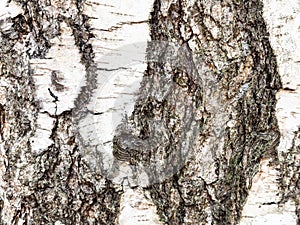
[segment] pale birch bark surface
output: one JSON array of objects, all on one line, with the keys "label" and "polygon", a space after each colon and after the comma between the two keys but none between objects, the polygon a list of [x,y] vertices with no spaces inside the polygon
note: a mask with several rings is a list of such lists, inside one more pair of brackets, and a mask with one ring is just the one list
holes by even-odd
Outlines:
[{"label": "pale birch bark surface", "polygon": [[[249,1],[187,1],[181,0],[105,1],[13,1],[9,3],[3,0],[0,3],[0,141],[0,218],[1,224],[118,224],[122,225],[189,224],[299,224],[299,124],[300,100],[299,91],[299,3],[281,0]],[[174,65],[172,57],[161,58],[160,53],[169,54],[162,43],[171,43],[184,50],[180,55],[182,64]],[[150,148],[146,143],[151,136]]]},{"label": "pale birch bark surface", "polygon": [[279,73],[282,83],[282,87],[276,94],[277,101],[276,108],[276,114],[281,137],[277,152],[279,158],[277,165],[269,165],[269,158],[261,161],[259,171],[255,177],[248,199],[243,211],[243,218],[240,224],[299,224],[299,198],[300,194],[299,189],[299,153],[299,110],[300,105],[299,86],[300,82],[299,69],[300,32],[299,34],[300,18],[299,16],[300,6],[298,2],[290,2],[278,0],[266,0],[264,3],[264,16],[270,36],[270,42],[275,54]]}]

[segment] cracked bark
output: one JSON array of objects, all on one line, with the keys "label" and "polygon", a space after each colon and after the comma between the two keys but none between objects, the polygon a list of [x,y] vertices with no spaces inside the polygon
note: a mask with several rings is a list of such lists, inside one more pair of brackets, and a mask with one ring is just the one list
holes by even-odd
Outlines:
[{"label": "cracked bark", "polygon": [[[73,115],[70,110],[63,110],[58,114],[54,111],[49,110],[36,99],[33,77],[35,75],[30,64],[30,60],[37,59],[44,59],[51,46],[50,40],[60,35],[62,22],[66,23],[72,30],[76,45],[81,55],[81,62],[84,66],[88,84],[82,91],[93,89],[93,81],[95,68],[91,46],[88,41],[92,36],[88,23],[88,18],[82,14],[82,2],[78,1],[70,4],[62,5],[58,2],[52,3],[45,1],[18,1],[22,13],[11,19],[12,26],[1,33],[1,81],[8,84],[1,100],[5,101],[1,115],[5,115],[5,136],[2,140],[1,149],[2,170],[1,203],[1,224],[115,224],[116,217],[119,210],[120,193],[111,186],[111,182],[100,176],[94,175],[82,161],[79,152],[74,132],[72,128],[72,121]],[[32,145],[29,141],[37,129],[38,114],[41,109],[46,112],[46,116],[55,119],[50,133],[51,144],[41,151],[36,153],[32,151]],[[61,100],[58,86],[54,84],[54,89],[49,90],[49,98],[55,97],[53,104],[56,109]],[[77,101],[86,101],[89,97],[88,91]],[[15,49],[20,45],[20,49]]]},{"label": "cracked bark", "polygon": [[[78,1],[60,3],[41,0],[28,1],[16,1],[16,12],[1,22],[0,50],[1,66],[0,113],[1,165],[0,211],[2,224],[126,224],[119,205],[129,200],[130,196],[142,196],[149,193],[149,202],[144,203],[146,208],[154,203],[160,220],[156,224],[238,224],[255,176],[261,163],[267,160],[280,171],[279,182],[281,198],[277,201],[264,202],[263,205],[283,204],[290,200],[294,201],[299,222],[299,130],[295,131],[291,147],[284,152],[278,153],[276,149],[280,136],[275,113],[277,91],[282,87],[273,50],[269,42],[267,29],[262,16],[263,8],[261,1],[187,1],[183,0],[167,1],[155,0],[149,22],[142,19],[131,20],[126,13],[116,10],[113,14],[127,19],[107,28],[97,28],[91,21],[98,19],[90,15],[86,5],[92,8],[110,8],[114,10],[115,5]],[[132,115],[119,128],[114,137],[114,153],[116,158],[149,168],[146,172],[151,185],[128,187],[129,191],[102,174],[92,169],[84,157],[82,148],[90,148],[83,145],[77,127],[87,115],[101,116],[107,112],[90,110],[88,106],[99,87],[99,73],[130,69],[122,66],[106,67],[101,61],[101,43],[122,41],[117,32],[128,26],[143,25],[149,23],[151,40],[176,43],[182,50],[183,67],[176,66],[170,57],[159,63],[151,61],[149,57],[160,58],[160,53],[169,54],[167,50],[155,44],[148,46],[148,62]],[[62,60],[60,50],[66,53],[66,67],[71,71],[64,71],[58,61],[51,61],[53,57]],[[74,88],[68,73],[81,77],[81,86]],[[157,157],[168,158],[160,166],[154,165],[149,166],[149,162]],[[161,170],[166,171],[167,177],[159,183],[154,182]],[[94,39],[97,32],[103,32],[103,39]],[[186,150],[183,158],[180,151],[184,146]],[[44,142],[38,143],[42,136]],[[127,140],[134,140],[134,145]]]},{"label": "cracked bark", "polygon": [[[167,102],[178,101],[184,106],[188,101],[192,101],[196,111],[200,111],[201,115],[199,119],[192,118],[196,129],[200,128],[198,141],[191,140],[191,151],[194,156],[187,161],[186,165],[179,173],[162,183],[152,185],[146,189],[151,192],[151,196],[156,205],[162,221],[167,224],[237,224],[240,219],[243,205],[260,161],[264,157],[272,157],[276,160],[274,145],[279,135],[275,114],[275,95],[280,86],[280,82],[276,67],[276,62],[267,38],[266,28],[262,16],[262,4],[258,1],[244,2],[240,1],[230,2],[200,2],[174,1],[166,7],[162,7],[162,1],[155,1],[150,23],[152,40],[175,41],[192,50],[197,57],[188,59],[196,65],[204,63],[206,67],[205,72],[197,70],[193,73],[186,71],[179,71],[178,78],[188,76],[185,84],[188,88],[187,94],[175,79],[178,86]],[[138,102],[131,118],[137,129],[145,131],[140,127],[151,119],[151,112],[153,107],[158,107],[157,114],[163,121],[167,121],[170,117],[186,113],[184,109],[166,110],[175,114],[165,114],[164,110],[168,106],[160,105],[148,99],[143,99]],[[206,139],[220,124],[233,119],[234,125],[230,127],[223,125],[224,133],[215,134],[215,146],[209,146],[210,155],[200,159],[202,149]],[[165,64],[160,66],[148,64],[146,75],[155,77],[160,74],[169,72]],[[214,96],[207,95],[208,86],[203,85],[202,79],[210,79],[220,86],[214,91],[221,101]],[[180,135],[174,134],[164,148],[173,151],[180,147]],[[213,101],[224,103],[224,109],[213,111],[211,107]],[[203,173],[201,166],[205,159],[214,164]],[[160,94],[154,89],[147,90],[147,83],[142,83],[142,87],[154,96]],[[181,129],[188,120],[185,118],[176,124]],[[247,83],[249,87],[239,96],[242,85]],[[175,69],[171,68],[171,79],[176,73]],[[172,169],[176,169],[176,163],[167,165]],[[181,97],[190,94],[191,98],[179,98],[177,92]],[[223,113],[221,122],[216,116]],[[156,155],[155,149],[151,149],[151,155]],[[177,162],[180,158],[174,156],[173,161]],[[157,79],[170,79],[161,76]],[[137,156],[135,160],[139,160],[142,156]],[[162,85],[158,90],[164,89]],[[154,174],[148,174],[149,178]]]}]

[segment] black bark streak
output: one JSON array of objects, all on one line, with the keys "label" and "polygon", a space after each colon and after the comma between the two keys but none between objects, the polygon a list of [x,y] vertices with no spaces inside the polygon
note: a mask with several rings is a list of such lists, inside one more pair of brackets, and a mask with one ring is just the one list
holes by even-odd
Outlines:
[{"label": "black bark streak", "polygon": [[56,103],[58,100],[59,102],[58,98],[59,97],[55,95],[50,89],[49,87],[48,89],[50,96],[54,98],[53,102]]},{"label": "black bark streak", "polygon": [[5,109],[4,105],[0,104],[0,133],[1,141],[4,141],[4,135],[3,137],[5,122]]}]

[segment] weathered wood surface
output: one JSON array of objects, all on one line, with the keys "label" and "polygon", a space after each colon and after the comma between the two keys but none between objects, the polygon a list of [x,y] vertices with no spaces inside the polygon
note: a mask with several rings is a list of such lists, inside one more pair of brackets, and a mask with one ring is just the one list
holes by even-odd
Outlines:
[{"label": "weathered wood surface", "polygon": [[[282,0],[248,1],[186,1],[182,0],[104,1],[35,1],[0,2],[0,65],[1,71],[0,84],[0,200],[1,224],[118,224],[122,225],[175,224],[274,224],[275,220],[283,224],[299,224],[299,83],[299,6],[296,1],[288,3]],[[175,59],[165,45],[169,45],[178,55]]]}]

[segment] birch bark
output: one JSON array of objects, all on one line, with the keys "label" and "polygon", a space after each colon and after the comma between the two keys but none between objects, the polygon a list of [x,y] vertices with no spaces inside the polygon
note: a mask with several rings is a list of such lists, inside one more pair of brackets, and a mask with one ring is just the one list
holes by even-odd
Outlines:
[{"label": "birch bark", "polygon": [[277,220],[282,224],[300,224],[299,203],[299,78],[297,74],[299,65],[299,3],[280,0],[226,1],[205,0],[197,1],[174,0],[112,1],[71,1],[28,0],[22,1],[0,2],[0,142],[0,224],[118,224],[122,225],[173,224],[274,224]]}]

